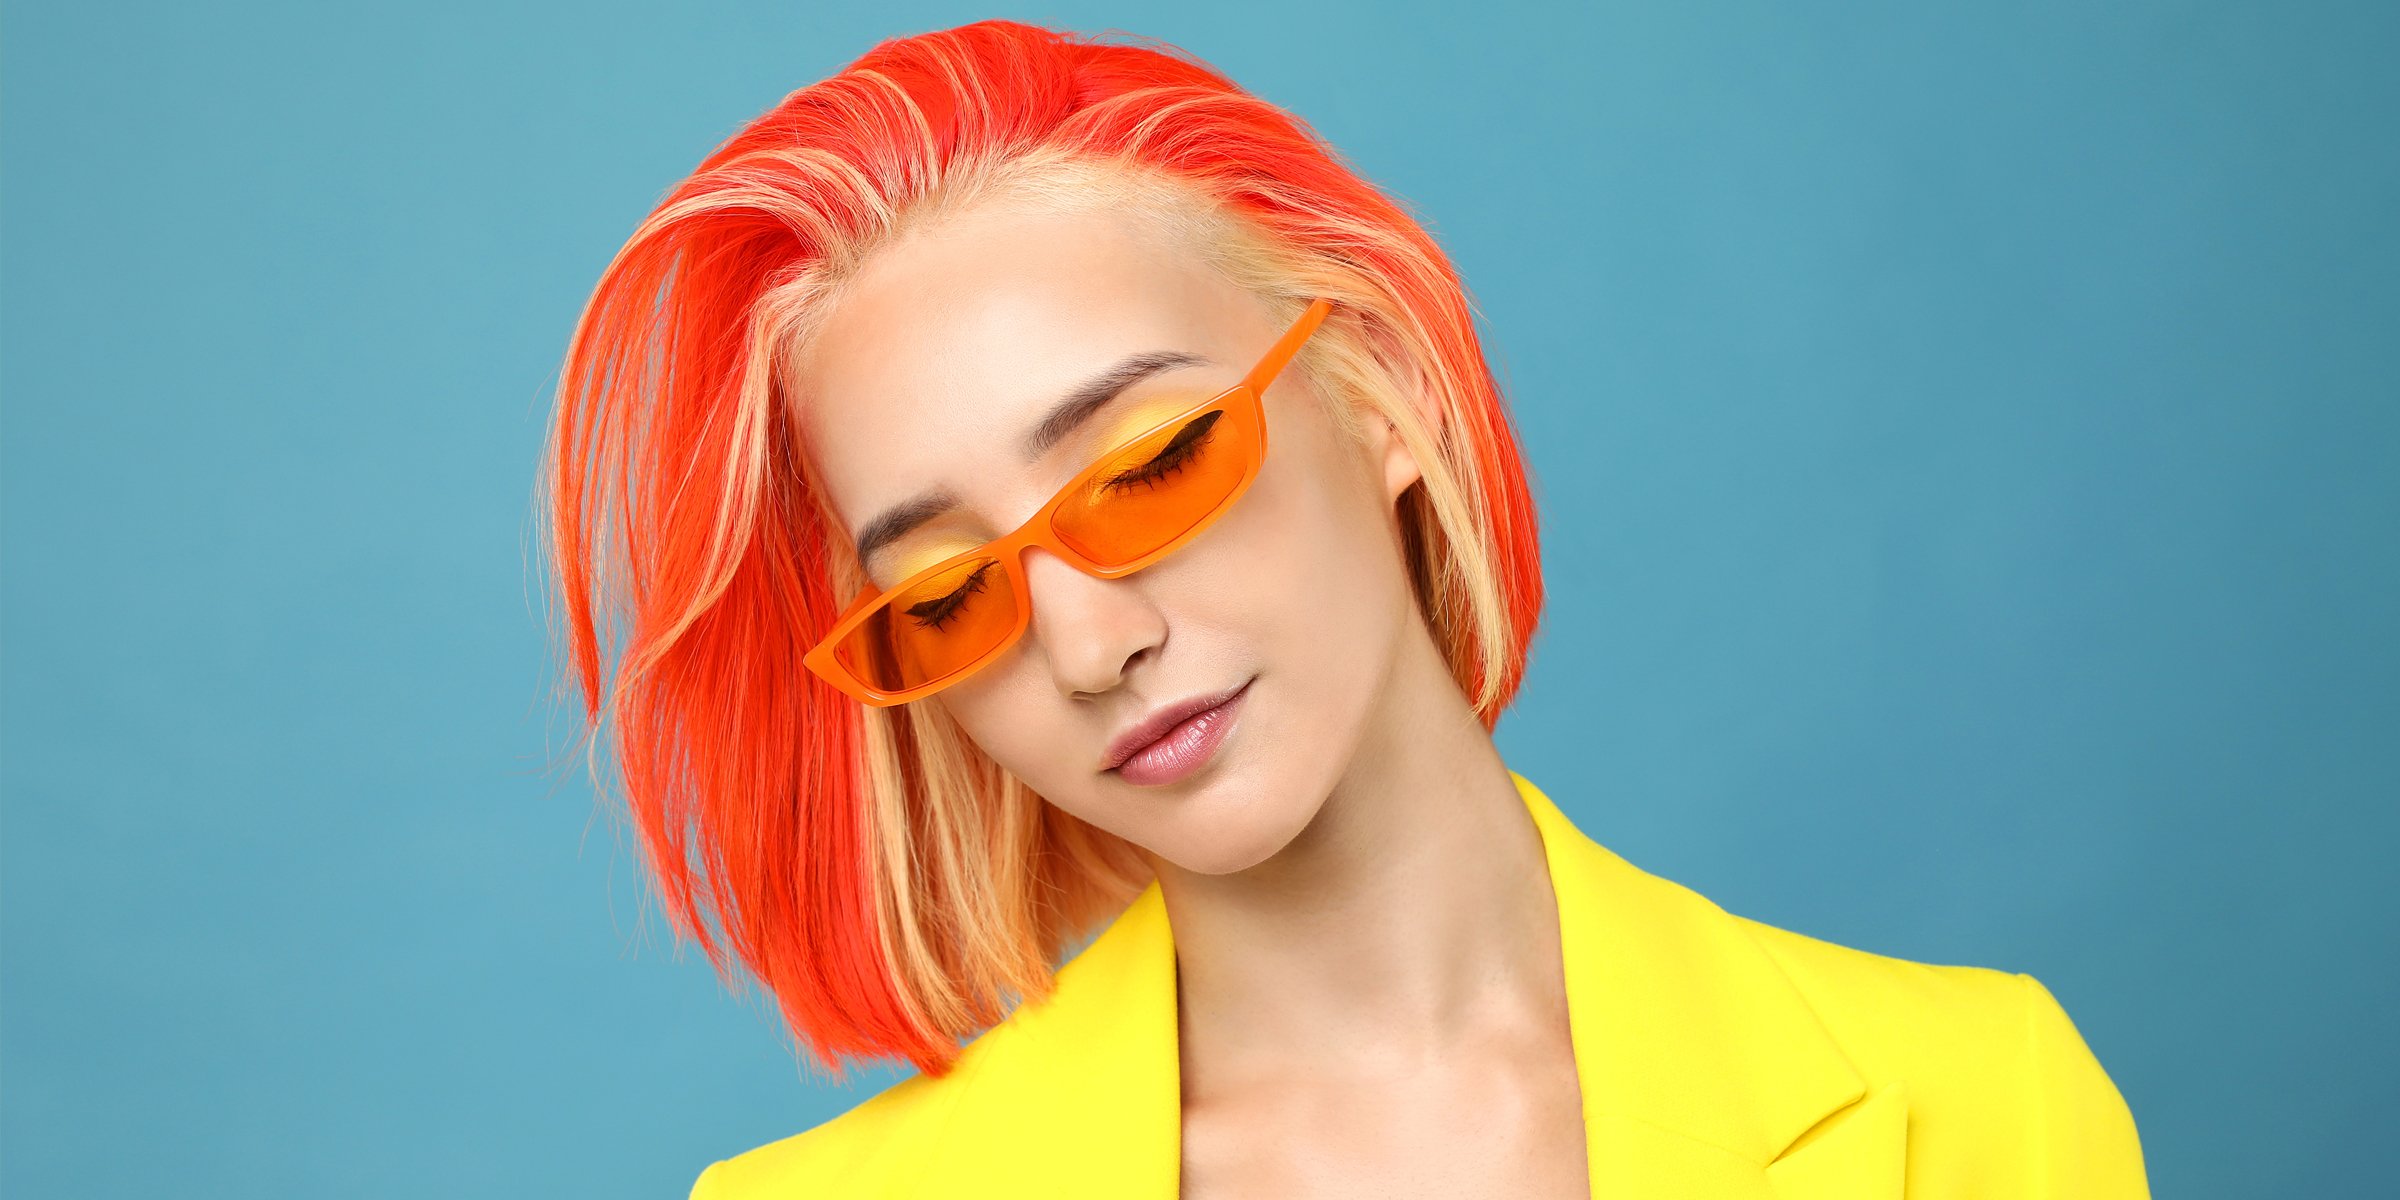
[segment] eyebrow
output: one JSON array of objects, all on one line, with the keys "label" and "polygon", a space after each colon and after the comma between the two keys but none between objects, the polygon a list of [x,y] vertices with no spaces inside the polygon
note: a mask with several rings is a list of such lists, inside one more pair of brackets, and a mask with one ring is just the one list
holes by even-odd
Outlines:
[{"label": "eyebrow", "polygon": [[[1083,425],[1093,415],[1137,383],[1163,371],[1212,363],[1206,356],[1180,351],[1151,351],[1131,355],[1072,389],[1021,439],[1019,451],[1025,463],[1035,462]],[[958,508],[961,502],[955,492],[938,487],[891,506],[861,527],[853,539],[861,562],[868,562],[882,549],[927,522]]]}]

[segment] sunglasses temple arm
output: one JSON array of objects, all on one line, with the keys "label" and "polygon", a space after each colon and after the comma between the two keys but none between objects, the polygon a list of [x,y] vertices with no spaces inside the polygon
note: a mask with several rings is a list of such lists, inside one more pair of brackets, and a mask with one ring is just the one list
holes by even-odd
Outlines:
[{"label": "sunglasses temple arm", "polygon": [[1282,335],[1256,365],[1244,383],[1254,390],[1262,392],[1290,360],[1331,310],[1332,304],[1328,299],[1315,299],[1293,326]]}]

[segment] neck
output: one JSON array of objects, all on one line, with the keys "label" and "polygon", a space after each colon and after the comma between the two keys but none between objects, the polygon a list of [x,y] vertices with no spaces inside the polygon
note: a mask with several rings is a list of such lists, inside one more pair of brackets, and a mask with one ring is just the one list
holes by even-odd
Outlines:
[{"label": "neck", "polygon": [[1178,959],[1178,1005],[1186,1097],[1227,1091],[1301,1070],[1323,1071],[1329,1057],[1388,1061],[1565,1023],[1556,908],[1540,834],[1488,734],[1463,697],[1422,624],[1415,621],[1350,765],[1303,831],[1271,858],[1240,872],[1209,876],[1158,863]]}]

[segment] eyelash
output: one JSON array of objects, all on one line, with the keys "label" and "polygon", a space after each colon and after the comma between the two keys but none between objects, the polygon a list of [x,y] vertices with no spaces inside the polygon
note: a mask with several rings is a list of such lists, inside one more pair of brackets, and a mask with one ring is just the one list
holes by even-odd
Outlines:
[{"label": "eyelash", "polygon": [[1111,477],[1102,484],[1103,489],[1112,492],[1153,484],[1178,470],[1192,459],[1213,437],[1213,425],[1225,414],[1220,410],[1204,415],[1182,430],[1149,462],[1137,468]]},{"label": "eyelash", "polygon": [[928,601],[909,607],[906,611],[920,626],[938,630],[944,622],[958,610],[969,596],[983,590],[986,575],[997,563],[988,561],[957,589],[936,600]]},{"label": "eyelash", "polygon": [[[1103,490],[1113,492],[1154,485],[1189,463],[1213,438],[1213,425],[1225,414],[1220,410],[1201,417],[1181,431],[1152,459],[1139,467],[1110,477],[1101,484]],[[983,590],[987,574],[997,563],[986,563],[957,589],[940,598],[909,607],[906,611],[922,627],[937,629],[963,605],[968,597]]]}]

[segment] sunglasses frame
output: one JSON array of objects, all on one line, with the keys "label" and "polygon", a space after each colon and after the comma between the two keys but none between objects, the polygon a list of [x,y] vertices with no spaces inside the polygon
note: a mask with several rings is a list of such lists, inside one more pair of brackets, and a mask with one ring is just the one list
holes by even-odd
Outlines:
[{"label": "sunglasses frame", "polygon": [[[870,707],[886,707],[911,702],[955,684],[980,671],[1020,641],[1031,623],[1031,600],[1021,558],[1027,549],[1041,547],[1095,578],[1114,579],[1133,574],[1165,558],[1214,525],[1245,494],[1261,470],[1267,451],[1267,428],[1263,406],[1263,394],[1332,310],[1331,300],[1316,298],[1241,380],[1213,396],[1120,440],[1061,488],[1036,514],[1008,534],[935,563],[886,589],[865,588],[803,658],[805,666],[827,682]],[[1247,423],[1255,435],[1239,481],[1214,508],[1166,544],[1123,566],[1106,567],[1093,563],[1062,540],[1051,527],[1057,509],[1115,464],[1117,451],[1219,408]],[[1019,616],[1014,629],[977,658],[933,681],[893,693],[876,688],[844,666],[835,650],[885,601],[970,559],[992,557],[1004,568]]]}]

